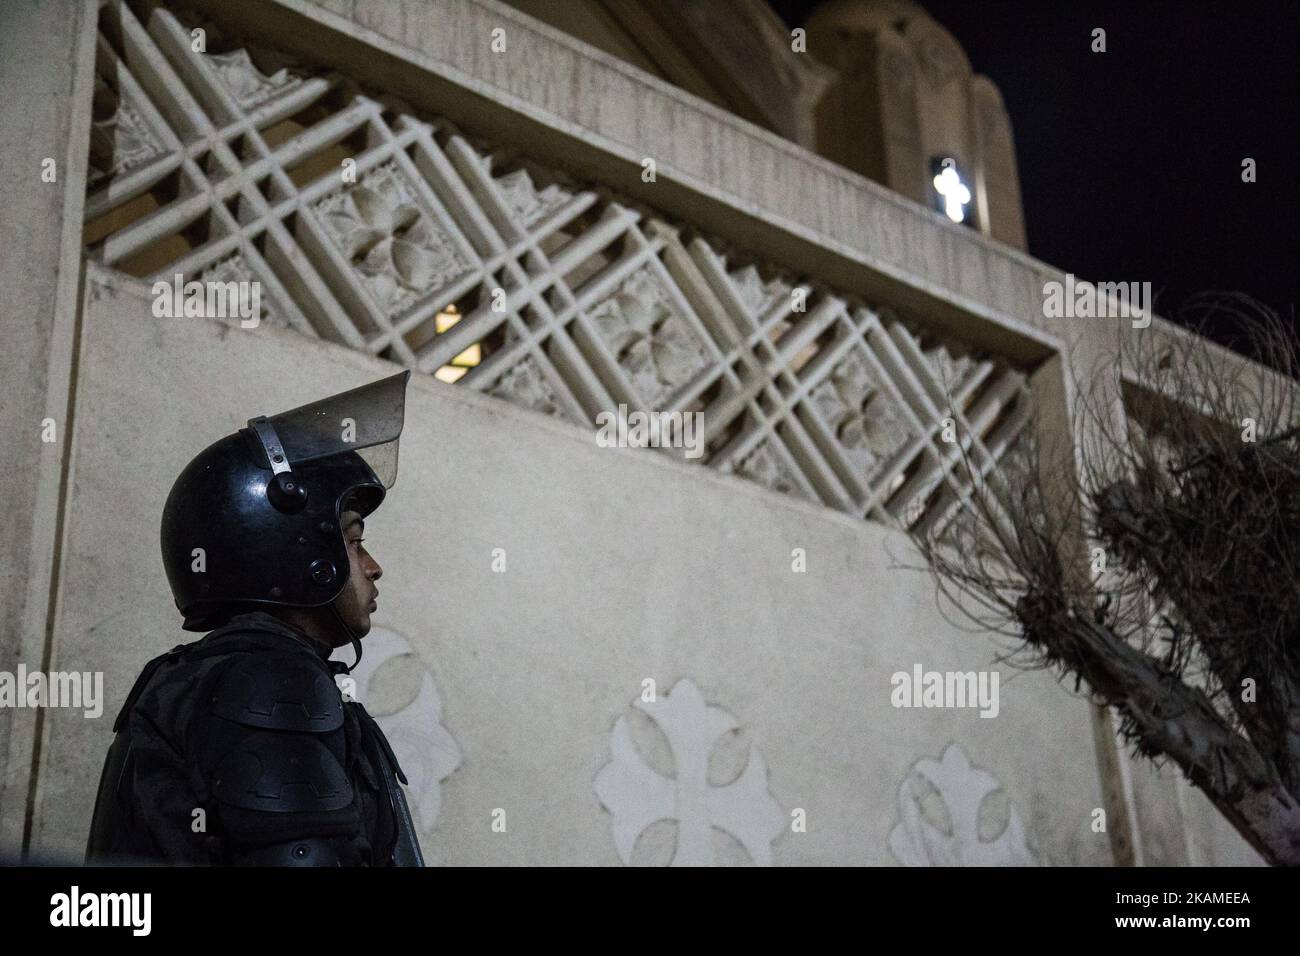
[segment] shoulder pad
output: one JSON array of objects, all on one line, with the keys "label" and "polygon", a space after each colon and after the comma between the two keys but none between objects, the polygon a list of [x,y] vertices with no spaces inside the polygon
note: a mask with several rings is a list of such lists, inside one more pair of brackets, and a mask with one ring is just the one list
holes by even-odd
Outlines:
[{"label": "shoulder pad", "polygon": [[267,729],[326,734],[343,726],[343,703],[341,693],[329,674],[320,664],[301,653],[262,652],[240,654],[229,664],[211,693],[211,713],[242,725]]},{"label": "shoulder pad", "polygon": [[313,736],[279,734],[259,731],[248,735],[220,761],[213,779],[212,792],[220,802],[243,809],[276,813],[336,811],[349,806],[354,800],[353,790],[343,766],[321,739]]}]

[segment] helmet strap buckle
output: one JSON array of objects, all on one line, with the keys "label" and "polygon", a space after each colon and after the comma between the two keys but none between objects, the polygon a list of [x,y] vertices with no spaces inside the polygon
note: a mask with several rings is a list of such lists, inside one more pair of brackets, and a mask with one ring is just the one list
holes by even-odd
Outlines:
[{"label": "helmet strap buckle", "polygon": [[258,438],[273,474],[272,480],[267,484],[267,498],[276,509],[284,513],[295,513],[302,510],[307,501],[307,490],[294,476],[283,446],[272,424],[266,416],[248,420],[248,426]]}]

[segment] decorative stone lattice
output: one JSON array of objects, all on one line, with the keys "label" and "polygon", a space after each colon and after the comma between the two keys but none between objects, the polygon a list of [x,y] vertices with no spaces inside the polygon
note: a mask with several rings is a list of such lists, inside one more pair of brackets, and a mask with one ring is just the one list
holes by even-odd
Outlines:
[{"label": "decorative stone lattice", "polygon": [[[704,454],[665,451],[853,515],[924,529],[948,519],[964,497],[962,454],[985,474],[993,467],[1029,417],[1022,375],[916,332],[895,317],[681,229],[599,186],[590,187],[467,137],[449,122],[366,96],[344,75],[295,69],[286,57],[231,41],[210,26],[207,54],[191,50],[189,27],[165,6],[111,0],[103,6],[87,223],[87,256],[149,281],[182,274],[259,281],[268,320],[432,374],[478,344],[481,360],[455,383],[592,428],[602,411],[703,412]],[[945,419],[952,417],[958,441],[943,440]],[[439,323],[453,304],[459,321]]]},{"label": "decorative stone lattice", "polygon": [[[226,258],[208,265],[200,272],[199,281],[203,282],[224,283],[239,282],[247,277],[251,271],[240,253],[236,253]],[[260,310],[256,317],[258,321],[281,327],[286,326],[287,322],[266,295],[260,295],[258,302]],[[247,285],[239,285],[237,299],[239,312],[241,316],[249,312],[252,304],[250,291]]]},{"label": "decorative stone lattice", "polygon": [[557,414],[560,406],[554,391],[546,380],[537,363],[531,356],[527,356],[517,364],[509,368],[493,386],[487,389],[488,393],[549,415]]},{"label": "decorative stone lattice", "polygon": [[992,833],[989,797],[1002,789],[1000,783],[989,773],[972,765],[956,743],[948,745],[939,761],[927,758],[918,761],[900,786],[897,803],[901,820],[890,833],[888,843],[891,852],[904,866],[1035,866],[1036,861],[1026,844],[1023,825],[1015,807],[1008,804],[1006,824]]}]

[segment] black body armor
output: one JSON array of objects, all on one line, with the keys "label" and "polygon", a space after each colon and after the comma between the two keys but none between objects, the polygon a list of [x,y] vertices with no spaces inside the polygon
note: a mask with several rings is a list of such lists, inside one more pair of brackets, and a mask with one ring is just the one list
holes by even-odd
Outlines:
[{"label": "black body armor", "polygon": [[423,866],[419,843],[401,786],[407,781],[382,731],[360,703],[345,700],[333,677],[347,669],[307,636],[263,611],[239,615],[198,642],[183,644],[147,663],[114,723],[115,737],[103,767],[86,855],[86,863],[313,866]]}]

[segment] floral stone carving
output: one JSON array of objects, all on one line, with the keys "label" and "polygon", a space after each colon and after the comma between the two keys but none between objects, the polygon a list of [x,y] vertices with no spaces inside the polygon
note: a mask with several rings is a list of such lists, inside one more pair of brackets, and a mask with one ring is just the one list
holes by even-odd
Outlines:
[{"label": "floral stone carving", "polygon": [[241,48],[227,53],[209,55],[208,59],[222,85],[226,87],[243,109],[250,110],[278,94],[299,84],[302,80],[291,75],[287,69],[283,68],[270,75],[262,73],[252,61],[248,51]]},{"label": "floral stone carving", "polygon": [[[421,669],[419,690],[414,699],[393,713],[373,715],[398,758],[408,781],[408,788],[419,823],[425,829],[432,827],[441,806],[440,782],[460,766],[462,754],[451,734],[442,724],[442,702],[428,670]],[[390,629],[376,626],[365,638],[365,653],[351,674],[360,701],[367,706],[382,689],[376,686],[373,677],[382,665],[396,658],[413,657],[412,650],[406,640]],[[336,659],[346,660],[352,649],[346,647],[335,654]]]},{"label": "floral stone carving", "polygon": [[633,704],[651,718],[668,740],[675,776],[665,777],[650,766],[634,745],[626,714],[618,718],[611,734],[612,761],[600,770],[593,784],[597,795],[611,815],[615,845],[621,861],[629,864],[637,838],[655,821],[672,820],[677,823],[677,839],[671,866],[714,864],[712,829],[716,828],[732,836],[758,865],[771,865],[771,843],[784,831],[786,815],[768,791],[766,769],[760,753],[751,749],[746,767],[732,783],[716,787],[708,782],[709,758],[720,736],[738,728],[736,720],[722,708],[706,704],[694,682],[684,677],[665,695],[650,703],[638,698]]},{"label": "floral stone carving", "polygon": [[904,866],[1013,866],[1036,865],[1036,860],[1026,844],[1023,824],[1014,806],[1009,806],[1006,825],[994,836],[986,838],[981,832],[981,816],[987,797],[1001,789],[1000,783],[989,773],[972,765],[956,743],[948,745],[939,761],[927,758],[918,761],[901,784],[898,793],[898,804],[901,820],[888,835],[888,846],[895,858]]},{"label": "floral stone carving", "polygon": [[431,220],[417,201],[413,188],[392,162],[373,169],[355,186],[324,198],[315,205],[323,224],[376,304],[390,317],[404,309],[420,297],[442,287],[468,271],[471,266],[444,230]]},{"label": "floral stone carving", "polygon": [[530,227],[564,204],[572,195],[554,183],[539,191],[526,170],[520,169],[494,180],[516,220],[526,227]]},{"label": "floral stone carving", "polygon": [[685,383],[707,363],[705,352],[682,318],[676,314],[668,292],[647,265],[628,275],[614,294],[593,308],[590,315],[599,332],[628,376],[638,396],[651,406],[657,406],[672,392]]},{"label": "floral stone carving", "polygon": [[803,491],[791,469],[784,463],[765,441],[761,443],[742,460],[735,469],[736,473],[759,483],[773,490],[799,497],[804,497]]},{"label": "floral stone carving", "polygon": [[163,147],[134,106],[120,96],[101,76],[95,75],[89,164],[90,170],[89,180],[92,186],[107,178],[115,177],[146,163],[164,152]]},{"label": "floral stone carving", "polygon": [[554,416],[562,416],[560,400],[533,356],[528,355],[505,372],[486,392],[521,406]]},{"label": "floral stone carving", "polygon": [[865,477],[874,480],[880,467],[908,443],[910,434],[899,408],[874,380],[862,357],[856,353],[850,353],[832,371],[829,377],[812,392],[812,399],[823,420],[844,450],[846,455]]}]

